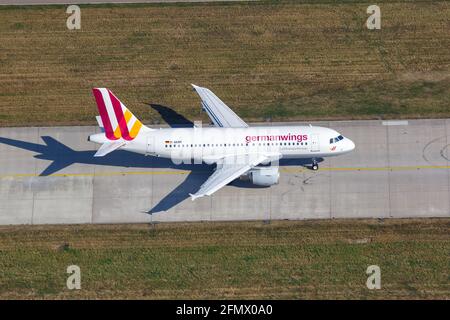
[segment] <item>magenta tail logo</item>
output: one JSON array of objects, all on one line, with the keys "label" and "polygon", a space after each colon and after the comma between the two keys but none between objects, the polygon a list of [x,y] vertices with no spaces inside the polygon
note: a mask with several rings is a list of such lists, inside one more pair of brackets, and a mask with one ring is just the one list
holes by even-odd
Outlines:
[{"label": "magenta tail logo", "polygon": [[117,140],[121,138],[128,141],[132,140],[137,136],[143,124],[133,115],[111,91],[105,88],[94,88],[93,93],[97,103],[98,109],[104,128],[106,137],[110,140]]}]

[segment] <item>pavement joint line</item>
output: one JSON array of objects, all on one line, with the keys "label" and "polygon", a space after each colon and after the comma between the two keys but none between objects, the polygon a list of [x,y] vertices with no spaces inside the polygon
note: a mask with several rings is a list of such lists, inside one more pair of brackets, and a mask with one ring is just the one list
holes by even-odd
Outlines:
[{"label": "pavement joint line", "polygon": [[[188,170],[181,170],[177,171],[136,171],[122,172],[118,171],[114,172],[79,173],[57,173],[42,177],[73,177],[110,176],[142,175],[185,175],[192,172]],[[320,168],[319,171],[333,171],[337,172],[352,171],[402,171],[426,169],[442,169],[446,170],[450,169],[450,166],[442,165],[421,165],[419,166],[406,166],[384,167],[346,167],[324,168]],[[41,177],[39,174],[33,174],[20,173],[16,174],[8,174],[0,175],[0,179],[2,179],[36,177]],[[311,171],[310,169],[304,168],[295,169],[281,168],[279,172],[288,173],[297,173]],[[196,171],[196,173],[208,173],[211,171]]]}]

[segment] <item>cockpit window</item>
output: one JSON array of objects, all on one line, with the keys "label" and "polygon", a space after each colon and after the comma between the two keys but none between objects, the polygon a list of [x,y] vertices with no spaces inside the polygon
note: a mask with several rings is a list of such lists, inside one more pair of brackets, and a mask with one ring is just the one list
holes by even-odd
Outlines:
[{"label": "cockpit window", "polygon": [[331,138],[330,140],[330,144],[332,144],[344,139],[345,138],[341,135],[339,135],[339,136],[335,138]]}]

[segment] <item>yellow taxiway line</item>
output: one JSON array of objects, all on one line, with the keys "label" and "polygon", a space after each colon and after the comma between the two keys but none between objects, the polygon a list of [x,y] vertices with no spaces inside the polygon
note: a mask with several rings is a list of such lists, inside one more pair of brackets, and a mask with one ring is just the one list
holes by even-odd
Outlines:
[{"label": "yellow taxiway line", "polygon": [[[55,173],[48,176],[49,177],[79,177],[102,176],[117,176],[140,175],[185,175],[190,173],[192,171],[184,170],[179,170],[173,171],[165,170],[163,171],[123,171],[125,172],[117,171],[104,172],[78,173]],[[358,171],[398,171],[417,170],[442,169],[449,170],[450,166],[446,166],[442,165],[438,166],[428,165],[422,165],[418,166],[404,166],[382,167],[324,167],[319,169],[319,171],[331,171],[335,172]],[[39,174],[33,174],[20,173],[16,174],[0,174],[0,179],[22,178],[33,177],[39,177]],[[311,170],[307,168],[290,168],[282,167],[279,171],[286,173],[299,173],[309,171]],[[207,171],[200,171],[197,173],[203,173]]]},{"label": "yellow taxiway line", "polygon": [[[319,171],[403,171],[409,170],[432,169],[450,169],[450,166],[438,165],[435,166],[431,165],[421,165],[417,166],[404,166],[382,167],[330,167],[320,168]],[[301,172],[309,169],[302,168],[296,169],[282,168],[281,171],[284,172]]]}]

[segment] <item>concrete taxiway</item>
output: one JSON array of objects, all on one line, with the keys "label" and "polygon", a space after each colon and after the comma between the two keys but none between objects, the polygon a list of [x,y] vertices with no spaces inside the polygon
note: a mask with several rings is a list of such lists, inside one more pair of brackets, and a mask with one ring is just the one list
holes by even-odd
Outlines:
[{"label": "concrete taxiway", "polygon": [[9,128],[0,128],[0,224],[57,224],[185,221],[355,218],[450,217],[450,119],[437,120],[320,122],[315,124],[333,128],[356,142],[355,152],[338,157],[324,159],[317,173],[305,168],[299,160],[282,161],[280,183],[269,188],[258,188],[244,181],[236,181],[211,196],[191,201],[187,193],[198,190],[214,167],[194,165],[175,165],[170,160],[117,151],[103,158],[92,158],[97,146],[86,141],[88,135],[99,130],[95,127]]}]

